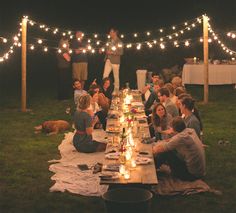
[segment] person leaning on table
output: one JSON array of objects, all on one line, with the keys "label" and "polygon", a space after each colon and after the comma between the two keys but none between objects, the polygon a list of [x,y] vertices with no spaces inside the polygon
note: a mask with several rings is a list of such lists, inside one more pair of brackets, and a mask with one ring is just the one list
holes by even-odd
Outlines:
[{"label": "person leaning on table", "polygon": [[100,143],[92,139],[92,134],[94,125],[96,124],[98,120],[97,116],[94,117],[93,111],[89,110],[89,109],[91,102],[91,98],[89,94],[84,94],[86,95],[81,95],[79,99],[78,108],[74,116],[74,122],[76,130],[76,132],[73,138],[73,144],[77,151],[87,153],[89,153],[101,151],[105,151],[106,147],[106,144],[102,143]]},{"label": "person leaning on table", "polygon": [[180,117],[174,117],[172,123],[173,131],[175,135],[168,140],[164,140],[159,142],[153,146],[153,153],[155,156],[155,160],[157,168],[160,168],[162,164],[166,164],[170,166],[171,172],[173,176],[178,178],[182,180],[192,181],[193,180],[199,179],[205,176],[205,154],[204,149],[201,142],[194,129],[186,128],[184,120]]}]

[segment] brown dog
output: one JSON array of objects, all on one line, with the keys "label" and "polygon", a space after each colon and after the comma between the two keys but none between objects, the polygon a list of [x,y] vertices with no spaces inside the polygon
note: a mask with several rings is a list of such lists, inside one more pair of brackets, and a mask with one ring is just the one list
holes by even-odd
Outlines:
[{"label": "brown dog", "polygon": [[70,128],[70,124],[66,121],[62,120],[53,120],[51,121],[46,121],[41,125],[34,127],[35,131],[36,134],[42,132],[44,132],[48,134],[48,135],[52,135],[56,134],[60,132],[62,132],[69,129]]}]

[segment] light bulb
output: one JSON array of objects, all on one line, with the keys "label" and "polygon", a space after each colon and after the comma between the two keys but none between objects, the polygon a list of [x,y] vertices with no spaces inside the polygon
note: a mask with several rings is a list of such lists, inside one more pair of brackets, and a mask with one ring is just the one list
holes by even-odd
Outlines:
[{"label": "light bulb", "polygon": [[185,46],[189,46],[190,45],[189,41],[185,41]]},{"label": "light bulb", "polygon": [[161,42],[160,47],[161,49],[165,49],[165,45],[162,43]]},{"label": "light bulb", "polygon": [[40,38],[38,41],[39,44],[42,44],[42,40]]}]

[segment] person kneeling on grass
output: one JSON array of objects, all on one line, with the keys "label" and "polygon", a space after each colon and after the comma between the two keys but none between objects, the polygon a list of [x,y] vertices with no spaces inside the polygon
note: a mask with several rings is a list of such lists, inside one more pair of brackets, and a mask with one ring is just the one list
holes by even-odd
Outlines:
[{"label": "person kneeling on grass", "polygon": [[77,151],[87,153],[97,152],[101,151],[105,151],[106,147],[106,144],[102,143],[100,143],[92,139],[92,136],[93,128],[95,124],[98,120],[97,116],[94,117],[93,111],[89,110],[91,99],[90,95],[86,94],[82,95],[79,99],[78,105],[78,109],[75,113],[74,117],[74,121],[76,130],[76,132],[73,138],[73,144]]},{"label": "person kneeling on grass", "polygon": [[205,155],[203,147],[201,142],[194,129],[186,128],[184,120],[180,117],[175,117],[172,122],[172,126],[173,130],[176,135],[175,135],[167,141],[162,141],[157,144],[153,147],[153,151],[155,158],[157,168],[160,168],[161,164],[166,164],[170,166],[171,172],[173,176],[183,180],[191,181],[202,178],[205,174]]}]

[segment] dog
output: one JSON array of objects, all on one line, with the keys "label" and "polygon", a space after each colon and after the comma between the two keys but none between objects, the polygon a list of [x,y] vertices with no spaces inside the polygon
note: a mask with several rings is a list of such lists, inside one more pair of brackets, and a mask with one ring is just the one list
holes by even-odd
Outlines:
[{"label": "dog", "polygon": [[34,127],[35,131],[36,134],[42,132],[44,132],[48,134],[49,135],[54,135],[60,133],[58,132],[62,132],[70,129],[70,125],[67,121],[61,120],[53,120],[49,121],[46,121],[42,123],[44,124],[37,126]]}]

